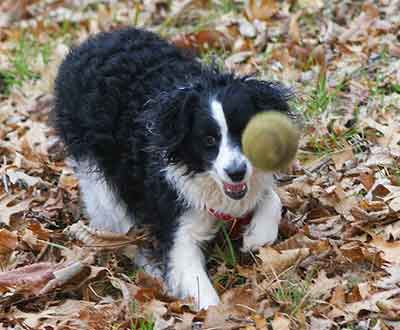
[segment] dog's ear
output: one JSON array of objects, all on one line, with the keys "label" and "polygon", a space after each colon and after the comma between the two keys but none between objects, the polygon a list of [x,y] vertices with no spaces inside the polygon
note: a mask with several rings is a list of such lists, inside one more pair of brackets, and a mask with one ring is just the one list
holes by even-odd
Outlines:
[{"label": "dog's ear", "polygon": [[262,111],[266,111],[270,110],[279,111],[291,115],[290,108],[288,102],[293,96],[293,92],[288,88],[277,82],[266,81],[262,80],[257,80],[251,77],[247,77],[242,80],[251,96],[254,101],[254,103],[257,108],[257,112]]},{"label": "dog's ear", "polygon": [[184,89],[178,89],[168,93],[161,93],[158,97],[147,104],[146,115],[145,121],[146,133],[149,137],[149,148],[154,151],[165,152],[167,157],[173,159],[177,157],[179,150],[185,139],[191,131],[193,116],[198,98],[195,92]]}]

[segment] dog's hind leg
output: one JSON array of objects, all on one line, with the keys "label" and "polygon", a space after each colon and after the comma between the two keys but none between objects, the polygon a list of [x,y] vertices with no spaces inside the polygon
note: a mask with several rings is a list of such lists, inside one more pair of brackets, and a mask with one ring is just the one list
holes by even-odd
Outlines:
[{"label": "dog's hind leg", "polygon": [[72,165],[79,180],[81,195],[84,205],[85,210],[90,222],[90,226],[96,229],[108,231],[124,233],[128,232],[134,223],[133,216],[129,215],[125,206],[121,200],[116,195],[105,181],[101,174],[93,166],[89,166],[88,161],[82,161],[74,162],[73,160]]}]

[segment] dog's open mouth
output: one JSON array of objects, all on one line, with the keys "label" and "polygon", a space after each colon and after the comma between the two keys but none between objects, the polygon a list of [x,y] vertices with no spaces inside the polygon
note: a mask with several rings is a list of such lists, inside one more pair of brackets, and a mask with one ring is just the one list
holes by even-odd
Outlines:
[{"label": "dog's open mouth", "polygon": [[248,188],[246,183],[234,184],[232,184],[224,182],[223,184],[223,188],[226,195],[231,198],[235,200],[239,200],[244,197],[247,192]]}]

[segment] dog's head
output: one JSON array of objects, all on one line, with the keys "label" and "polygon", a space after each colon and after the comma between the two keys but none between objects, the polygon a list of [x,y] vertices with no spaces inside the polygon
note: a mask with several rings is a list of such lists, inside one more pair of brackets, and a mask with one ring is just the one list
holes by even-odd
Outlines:
[{"label": "dog's head", "polygon": [[185,174],[190,175],[207,175],[215,181],[226,196],[233,200],[240,200],[245,196],[248,190],[250,180],[255,171],[252,165],[242,151],[241,139],[243,131],[251,118],[259,112],[272,110],[289,113],[289,107],[287,101],[290,92],[279,84],[251,79],[227,77],[218,81],[176,88],[173,92],[162,94],[152,108],[156,106],[158,110],[148,112],[154,114],[148,120],[151,124],[149,130],[152,134],[152,145],[157,147],[163,153],[169,165],[181,165],[187,170]]}]

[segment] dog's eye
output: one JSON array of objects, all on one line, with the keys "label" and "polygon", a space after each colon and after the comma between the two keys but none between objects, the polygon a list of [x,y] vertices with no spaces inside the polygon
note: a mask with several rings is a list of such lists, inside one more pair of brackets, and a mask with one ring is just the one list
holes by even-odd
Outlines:
[{"label": "dog's eye", "polygon": [[215,137],[210,135],[211,136],[206,136],[205,139],[205,145],[208,147],[215,147],[217,143],[217,141]]}]

